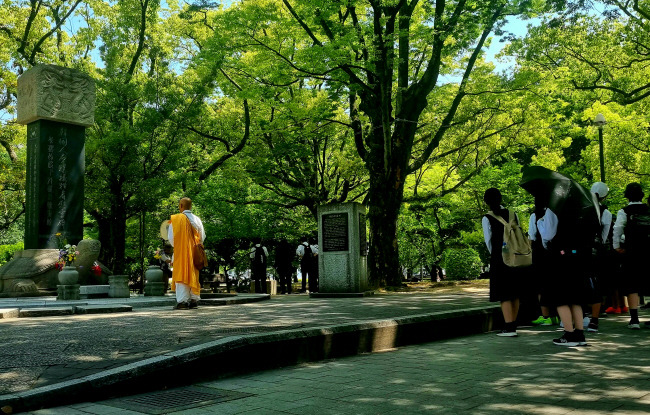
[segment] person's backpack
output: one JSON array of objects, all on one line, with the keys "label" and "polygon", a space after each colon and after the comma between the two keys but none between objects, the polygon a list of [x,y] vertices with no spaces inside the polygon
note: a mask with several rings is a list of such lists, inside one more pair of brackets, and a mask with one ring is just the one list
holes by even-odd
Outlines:
[{"label": "person's backpack", "polygon": [[502,255],[503,261],[506,266],[513,267],[524,267],[532,265],[532,248],[529,240],[524,234],[513,211],[509,211],[509,221],[507,222],[500,216],[489,210],[488,214],[500,222],[504,226]]},{"label": "person's backpack", "polygon": [[259,266],[266,264],[266,255],[262,246],[256,246],[255,249],[254,260],[253,258],[254,264],[255,264]]},{"label": "person's backpack", "polygon": [[303,243],[304,251],[303,256],[301,262],[305,263],[309,263],[313,257],[313,253],[310,245],[304,245]]},{"label": "person's backpack", "polygon": [[650,247],[650,209],[644,205],[644,209],[633,213],[628,213],[627,223],[624,231],[625,235],[626,249],[641,250],[645,250]]}]

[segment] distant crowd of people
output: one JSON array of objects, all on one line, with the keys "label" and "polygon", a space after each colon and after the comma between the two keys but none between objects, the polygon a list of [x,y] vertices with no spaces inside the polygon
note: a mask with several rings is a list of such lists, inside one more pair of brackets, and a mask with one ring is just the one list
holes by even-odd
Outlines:
[{"label": "distant crowd of people", "polygon": [[[289,242],[283,239],[279,243],[275,252],[275,260],[274,267],[277,273],[280,294],[292,294],[292,278],[296,269],[294,262],[298,261],[302,277],[302,284],[301,293],[310,292],[318,292],[319,283],[318,278],[318,258],[319,250],[315,238],[305,238],[303,242],[294,250]],[[251,277],[254,282],[256,293],[267,293],[267,272],[269,251],[258,238],[250,250],[251,268]]]},{"label": "distant crowd of people", "polygon": [[519,232],[519,219],[516,214],[502,205],[502,195],[497,188],[485,190],[484,199],[490,210],[482,219],[482,224],[485,242],[490,254],[490,301],[500,302],[505,324],[497,336],[514,337],[518,335],[520,302],[529,299],[539,311],[539,317],[528,324],[550,326],[560,324],[563,329],[563,335],[551,341],[560,346],[587,346],[585,331],[597,333],[603,304],[607,313],[619,314],[629,312],[628,328],[635,330],[641,328],[638,314],[642,296],[648,285],[643,266],[646,253],[650,251],[650,199],[644,204],[644,193],[639,183],[627,184],[624,195],[629,203],[614,216],[603,203],[609,192],[605,183],[595,182],[590,190],[598,200],[599,223],[594,224],[575,213],[562,215],[552,210],[543,198],[535,197],[535,208],[530,218],[528,230],[531,252],[531,266],[527,267],[506,264],[513,235]]}]

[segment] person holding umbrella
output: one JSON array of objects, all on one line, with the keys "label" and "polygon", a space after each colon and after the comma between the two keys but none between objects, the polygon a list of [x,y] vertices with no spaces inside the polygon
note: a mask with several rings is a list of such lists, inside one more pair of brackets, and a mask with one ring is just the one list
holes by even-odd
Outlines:
[{"label": "person holding umbrella", "polygon": [[561,174],[539,166],[525,168],[520,185],[536,198],[536,211],[541,212],[545,207],[544,216],[538,219],[536,225],[544,247],[549,251],[550,268],[554,271],[549,273],[549,284],[555,288],[548,295],[549,303],[555,305],[564,327],[564,335],[552,341],[558,346],[579,346],[587,344],[584,334],[583,312],[581,304],[584,302],[587,265],[590,261],[594,239],[600,223],[600,209],[596,198],[592,193],[570,178]]},{"label": "person holding umbrella", "polygon": [[546,213],[546,208],[542,202],[536,199],[535,210],[530,216],[528,232],[532,247],[532,267],[534,291],[537,295],[537,299],[540,307],[541,315],[535,320],[531,322],[534,325],[550,326],[555,324],[559,324],[559,318],[555,314],[551,316],[551,309],[548,304],[548,292],[554,287],[549,287],[548,283],[548,275],[554,271],[548,267],[549,263],[549,252],[544,243],[549,241],[543,241],[537,229],[537,218],[543,218]]},{"label": "person holding umbrella", "polygon": [[501,205],[502,196],[499,190],[495,188],[490,188],[485,191],[484,200],[490,209],[489,213],[482,218],[482,226],[486,245],[490,255],[490,301],[500,302],[505,324],[503,330],[496,336],[507,337],[514,337],[518,335],[516,330],[517,326],[516,321],[519,308],[519,292],[514,273],[503,261],[502,253],[504,226],[497,218],[496,214],[507,222],[511,213]]}]

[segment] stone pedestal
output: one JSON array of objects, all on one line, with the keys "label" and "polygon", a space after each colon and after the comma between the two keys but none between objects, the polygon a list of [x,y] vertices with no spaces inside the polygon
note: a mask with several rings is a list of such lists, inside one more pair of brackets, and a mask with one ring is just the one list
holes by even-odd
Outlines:
[{"label": "stone pedestal", "polygon": [[128,284],[129,280],[128,275],[113,275],[109,277],[109,291],[108,296],[112,298],[130,298],[130,292]]},{"label": "stone pedestal", "polygon": [[80,288],[80,295],[82,299],[103,298],[109,297],[108,296],[110,285],[96,285],[86,286],[82,285]]},{"label": "stone pedestal", "polygon": [[164,296],[165,294],[165,286],[164,282],[148,282],[145,284],[144,291],[144,295],[147,296]]},{"label": "stone pedestal", "polygon": [[27,163],[26,186],[25,249],[54,248],[56,243],[52,237],[60,231],[71,244],[77,244],[83,237],[83,218],[85,155],[85,128],[94,124],[95,89],[93,79],[77,70],[50,65],[37,65],[24,73],[18,80],[17,123],[27,124]]},{"label": "stone pedestal", "polygon": [[163,280],[164,274],[160,267],[155,265],[153,265],[148,267],[147,271],[145,273],[145,279],[144,296],[164,296],[165,292],[165,284]]},{"label": "stone pedestal", "polygon": [[359,203],[345,203],[319,206],[318,210],[319,228],[319,253],[318,257],[319,277],[319,294],[346,293],[362,293],[368,290],[366,223],[366,209]]},{"label": "stone pedestal", "polygon": [[80,284],[75,284],[73,285],[57,285],[57,300],[80,300]]},{"label": "stone pedestal", "polygon": [[[277,281],[275,280],[267,280],[266,283],[266,293],[269,294],[273,295],[277,295]],[[251,280],[249,293],[255,293],[255,281]]]}]

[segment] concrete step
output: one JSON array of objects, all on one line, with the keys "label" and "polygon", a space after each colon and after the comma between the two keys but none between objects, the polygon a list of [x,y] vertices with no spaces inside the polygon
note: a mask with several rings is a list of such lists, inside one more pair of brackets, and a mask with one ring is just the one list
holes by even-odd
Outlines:
[{"label": "concrete step", "polygon": [[17,308],[3,308],[5,309],[0,309],[0,319],[5,318],[15,318],[19,317],[20,310]]},{"label": "concrete step", "polygon": [[37,317],[56,316],[73,315],[73,307],[46,307],[44,308],[37,308],[21,309],[19,315],[20,318],[27,317]]},{"label": "concrete step", "polygon": [[129,305],[117,304],[112,305],[91,305],[75,306],[75,314],[101,314],[110,313],[131,312],[133,307]]}]

